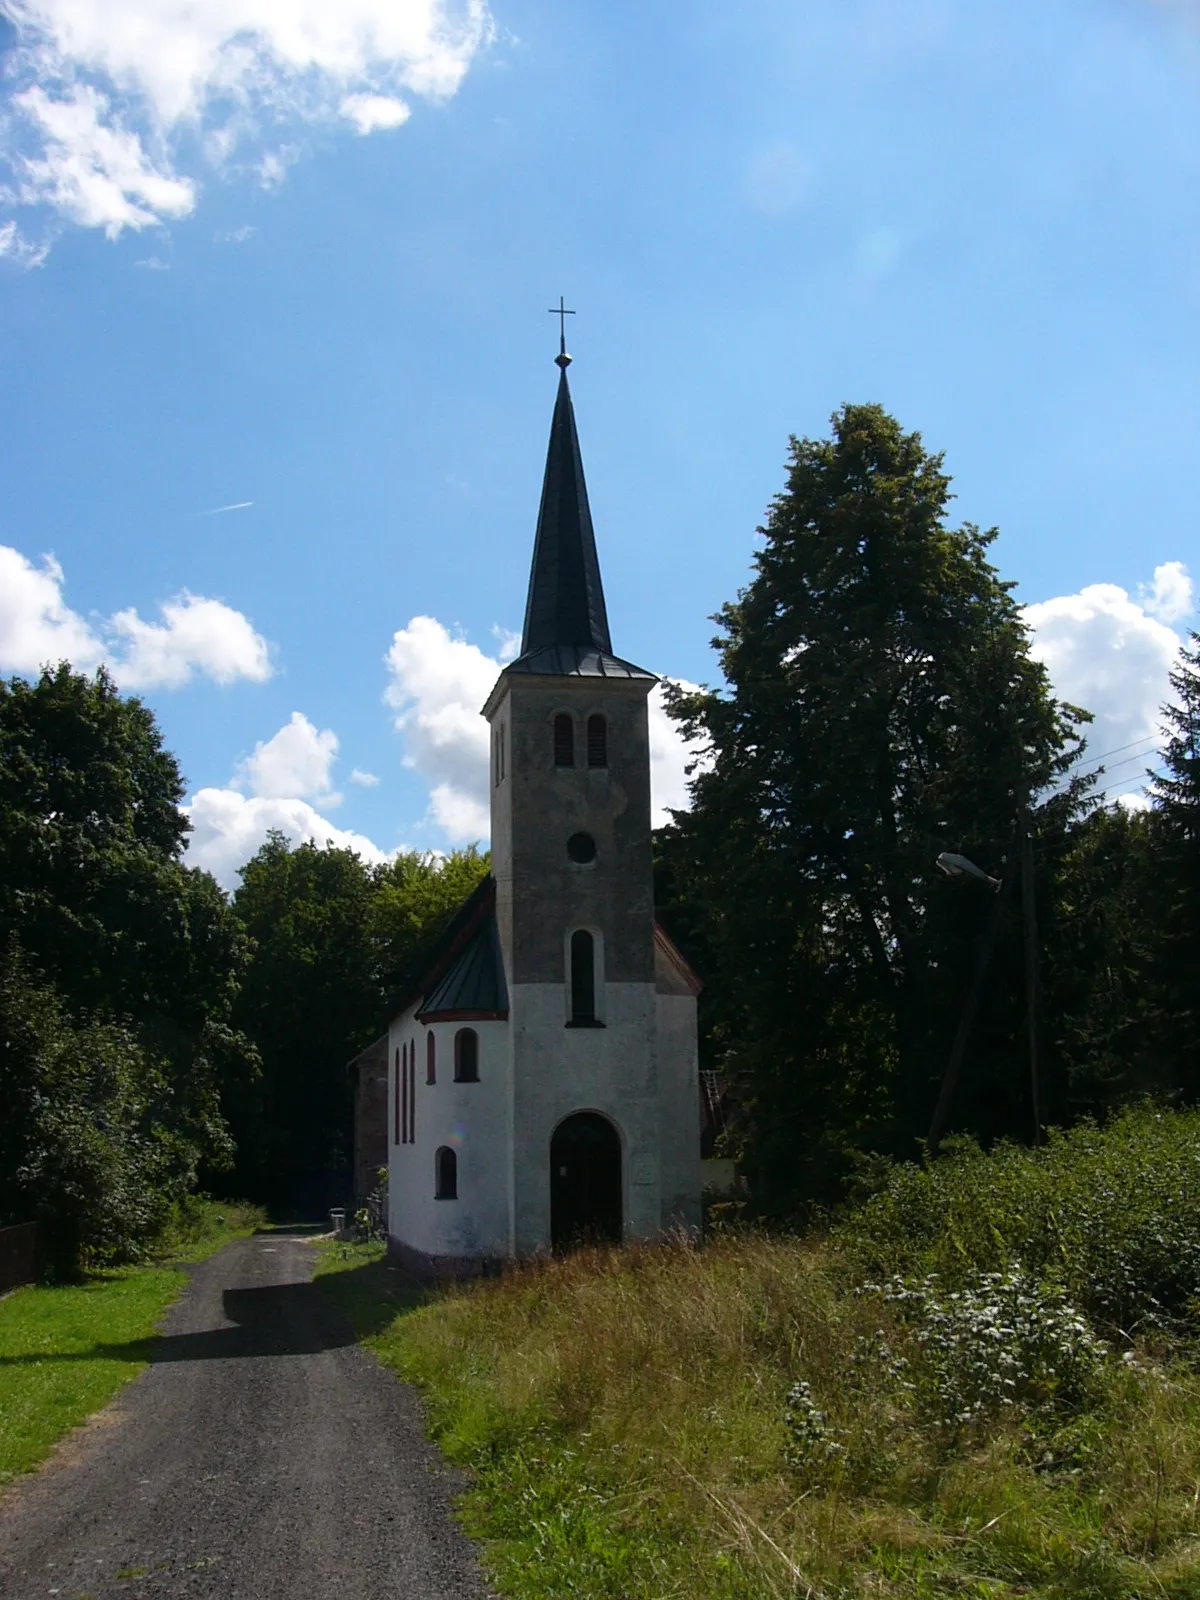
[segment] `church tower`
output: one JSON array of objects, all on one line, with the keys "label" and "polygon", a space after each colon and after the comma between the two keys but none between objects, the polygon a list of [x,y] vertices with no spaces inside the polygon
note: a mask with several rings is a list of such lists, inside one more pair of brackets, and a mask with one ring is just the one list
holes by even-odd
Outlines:
[{"label": "church tower", "polygon": [[489,1200],[474,1207],[469,1228],[421,1240],[405,1217],[406,1176],[393,1186],[393,1240],[411,1260],[414,1248],[448,1267],[451,1257],[520,1256],[586,1238],[646,1237],[699,1222],[699,1092],[696,1055],[696,976],[654,920],[648,698],[656,677],[613,653],[570,390],[564,343],[536,531],[520,654],[503,669],[482,713],[490,724],[491,874],[460,934],[406,1002],[397,1061],[422,1060],[416,1029],[470,1021],[481,1089],[486,1055],[500,1093],[457,1097],[456,1201],[461,1211],[469,1168],[488,1178]]}]

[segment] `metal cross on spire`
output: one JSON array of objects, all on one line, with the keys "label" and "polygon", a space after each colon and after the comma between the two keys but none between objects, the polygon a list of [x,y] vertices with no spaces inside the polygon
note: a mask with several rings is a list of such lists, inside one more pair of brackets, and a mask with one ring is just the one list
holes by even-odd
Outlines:
[{"label": "metal cross on spire", "polygon": [[560,355],[554,359],[564,372],[572,359],[566,350],[565,337],[565,316],[577,314],[574,310],[566,308],[564,297],[560,296],[560,304],[558,308],[549,308],[548,314],[558,315],[560,319]]}]

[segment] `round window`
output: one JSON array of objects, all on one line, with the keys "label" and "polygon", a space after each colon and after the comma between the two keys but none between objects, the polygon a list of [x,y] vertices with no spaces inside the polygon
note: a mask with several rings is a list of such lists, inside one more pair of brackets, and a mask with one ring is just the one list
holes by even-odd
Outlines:
[{"label": "round window", "polygon": [[594,861],[596,854],[596,847],[594,839],[589,833],[579,832],[571,835],[567,842],[567,850],[570,861],[585,865]]}]

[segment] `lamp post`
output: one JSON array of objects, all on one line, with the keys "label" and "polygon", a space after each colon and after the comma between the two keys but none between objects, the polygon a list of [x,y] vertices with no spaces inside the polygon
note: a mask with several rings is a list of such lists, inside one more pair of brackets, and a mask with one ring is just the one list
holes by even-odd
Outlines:
[{"label": "lamp post", "polygon": [[[926,1143],[928,1156],[936,1155],[948,1116],[966,1047],[1003,916],[1003,907],[1018,861],[1007,859],[1002,879],[995,878],[960,853],[941,852],[935,863],[949,877],[981,881],[993,888],[997,898],[985,934],[980,956],[954,1042]],[[1022,898],[1027,1026],[1034,1144],[1042,1142],[1043,1114],[1038,1033],[1039,983],[1032,816],[1027,800],[1018,809],[1019,865],[1022,883]]]},{"label": "lamp post", "polygon": [[1004,902],[1012,882],[1014,863],[1007,859],[1002,879],[993,877],[961,854],[943,851],[937,858],[936,866],[948,876],[958,879],[970,878],[989,884],[997,897],[987,925],[978,961],[944,1075],[926,1143],[927,1154],[931,1158],[937,1154],[948,1118],[962,1063],[1002,920]]}]

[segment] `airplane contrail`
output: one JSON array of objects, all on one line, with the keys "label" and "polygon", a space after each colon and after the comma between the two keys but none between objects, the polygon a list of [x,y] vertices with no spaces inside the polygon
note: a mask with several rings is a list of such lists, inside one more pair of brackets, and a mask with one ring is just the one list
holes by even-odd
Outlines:
[{"label": "airplane contrail", "polygon": [[230,504],[199,513],[202,516],[213,516],[229,512],[248,508],[253,506],[254,502],[249,501]]}]

